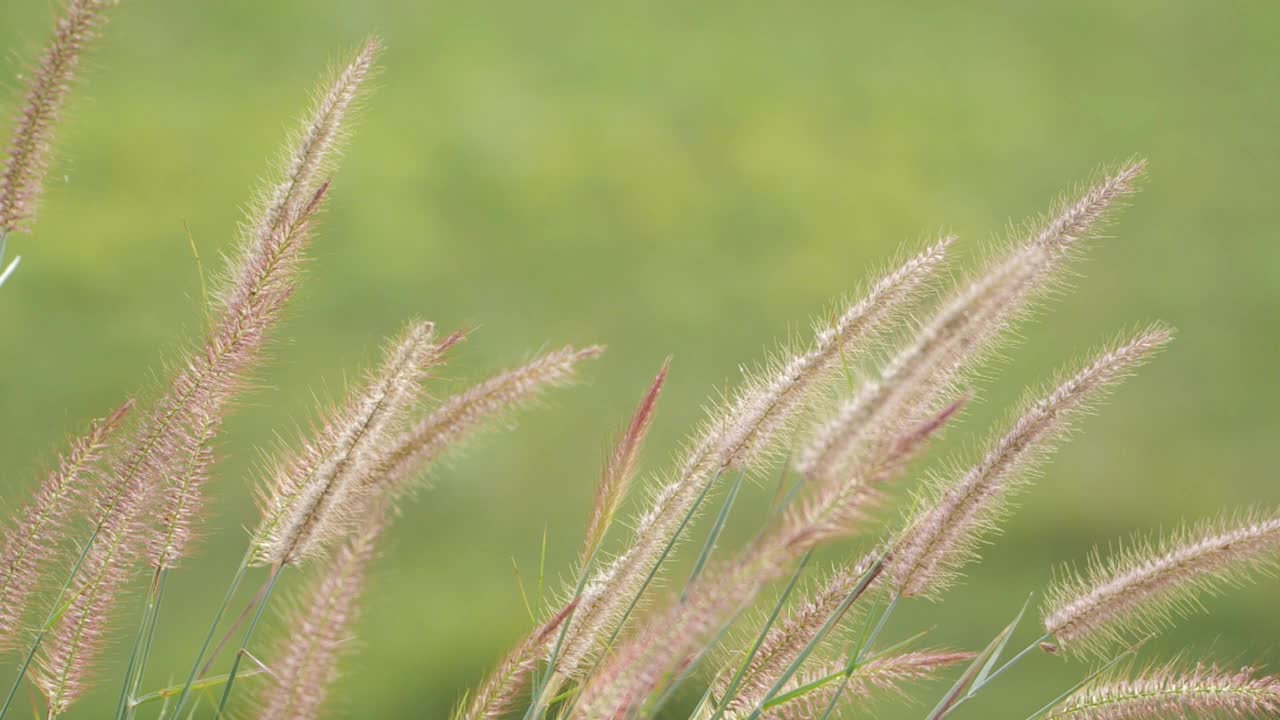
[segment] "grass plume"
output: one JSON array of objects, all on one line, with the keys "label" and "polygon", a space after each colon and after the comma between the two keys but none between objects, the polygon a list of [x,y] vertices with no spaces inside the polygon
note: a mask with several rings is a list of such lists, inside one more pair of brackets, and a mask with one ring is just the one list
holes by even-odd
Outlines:
[{"label": "grass plume", "polygon": [[1216,665],[1199,663],[1189,669],[1173,664],[1151,669],[1130,678],[1105,678],[1091,683],[1065,700],[1045,716],[1045,720],[1186,720],[1193,718],[1222,718],[1226,720],[1259,720],[1280,715],[1280,678],[1260,674],[1252,668],[1244,667],[1234,671],[1224,669]]},{"label": "grass plume", "polygon": [[44,183],[51,161],[54,136],[72,88],[81,67],[84,54],[107,20],[109,10],[117,4],[117,0],[69,0],[62,15],[56,21],[53,36],[30,73],[7,148],[3,170],[0,174],[0,237],[14,232],[28,229],[35,220]]},{"label": "grass plume", "polygon": [[1252,572],[1273,570],[1280,558],[1280,513],[1249,512],[1184,527],[1155,541],[1138,541],[1105,557],[1095,553],[1082,573],[1066,572],[1051,586],[1044,624],[1047,633],[1056,638],[1058,646],[1070,651],[1099,651],[1134,634],[1152,632],[1171,625],[1173,618],[1200,607],[1197,597],[1243,582]]},{"label": "grass plume", "polygon": [[1069,431],[1071,419],[1089,408],[1103,393],[1171,340],[1170,331],[1155,327],[1118,346],[1105,350],[1069,379],[1028,407],[1007,433],[989,447],[979,463],[952,484],[936,482],[931,497],[908,523],[908,528],[895,550],[891,573],[902,595],[938,597],[955,579],[961,566],[977,556],[977,545],[1005,514],[1010,495],[1023,485],[1036,466],[1046,461],[1055,444]]}]

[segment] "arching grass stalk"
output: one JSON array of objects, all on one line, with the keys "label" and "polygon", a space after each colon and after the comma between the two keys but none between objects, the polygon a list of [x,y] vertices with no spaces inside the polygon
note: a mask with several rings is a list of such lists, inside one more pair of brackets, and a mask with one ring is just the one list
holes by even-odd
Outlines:
[{"label": "arching grass stalk", "polygon": [[247,651],[248,646],[285,565],[276,565],[272,569],[264,592],[247,630],[244,635],[239,649],[235,655],[222,696],[213,720],[221,718],[233,690],[239,665]]},{"label": "arching grass stalk", "polygon": [[1091,682],[1100,677],[1127,657],[1135,653],[1144,640],[1129,647],[1098,668],[1092,673],[1064,692],[1027,718],[1026,720],[1038,720],[1050,712],[1069,697]]},{"label": "arching grass stalk", "polygon": [[143,614],[134,642],[118,702],[115,717],[119,720],[133,716],[132,701],[139,690],[153,639],[167,574],[167,568],[156,568],[150,584]]},{"label": "arching grass stalk", "polygon": [[[0,272],[0,287],[2,287],[5,283],[16,270],[18,265],[21,260],[21,256],[15,256]],[[0,265],[4,265],[4,259],[6,254],[8,231],[0,231]]]},{"label": "arching grass stalk", "polygon": [[946,694],[942,698],[928,716],[928,720],[940,720],[952,712],[969,697],[969,691],[977,684],[983,681],[999,658],[1012,635],[1019,625],[1030,603],[1030,595],[1016,617],[994,637],[984,650],[979,654]]},{"label": "arching grass stalk", "polygon": [[31,647],[23,662],[0,710],[0,720],[6,715],[21,683],[29,669],[44,639],[52,628],[69,608],[74,597],[64,601],[63,598],[80,569],[92,546],[101,531],[100,523],[90,535],[53,602],[53,608],[33,639]]},{"label": "arching grass stalk", "polygon": [[[842,681],[824,711],[821,720],[829,720],[840,699],[847,688],[853,674],[863,661],[864,652],[870,646],[873,633],[883,626],[883,622],[878,623],[874,631],[871,625],[871,619],[875,613],[869,611],[863,625],[862,630],[849,653],[850,660],[844,671]],[[896,603],[898,595],[895,591],[892,603]],[[882,617],[888,614],[888,607]]]},{"label": "arching grass stalk", "polygon": [[[733,625],[733,618],[730,618],[720,629],[714,637],[695,657],[669,684],[666,690],[648,707],[648,713],[654,713],[670,699],[678,688],[696,669],[705,656],[713,650]],[[750,656],[746,661],[748,664],[759,648],[773,622],[779,614],[787,597],[793,589],[812,555],[812,551],[808,551],[803,557],[778,602],[764,630],[759,636]],[[749,665],[743,664],[735,677],[740,683],[742,674]],[[723,713],[724,702],[717,711],[717,718]],[[731,692],[726,691],[726,699],[731,696]]]},{"label": "arching grass stalk", "polygon": [[722,532],[742,484],[747,470],[743,469],[739,471],[725,499],[703,547],[699,554],[689,578],[681,593],[681,601],[687,599],[688,591],[704,569]]},{"label": "arching grass stalk", "polygon": [[1046,633],[1028,645],[1016,655],[985,678],[981,678],[967,694],[961,702],[974,695],[1032,652],[1046,642],[1050,640],[1051,636]]},{"label": "arching grass stalk", "polygon": [[758,634],[751,648],[740,664],[725,691],[711,720],[720,720],[727,709],[729,700],[733,698],[740,686],[747,672],[781,613],[785,605],[812,556],[813,550],[805,553],[784,590],[780,595],[763,627]]},{"label": "arching grass stalk", "polygon": [[841,619],[847,611],[884,570],[887,556],[877,560],[867,571],[841,604],[769,690],[746,720],[759,720],[767,703],[775,697],[797,672],[803,663]]},{"label": "arching grass stalk", "polygon": [[[599,666],[600,660],[607,655],[619,637],[629,618],[636,608],[647,589],[656,577],[658,571],[669,556],[686,528],[696,514],[699,508],[721,475],[718,471],[703,488],[683,517],[637,591],[632,598],[586,676],[593,676]],[[528,713],[524,716],[524,720],[531,720],[537,717],[533,712],[535,708],[532,704]],[[567,621],[561,635],[561,640],[568,627]]]},{"label": "arching grass stalk", "polygon": [[187,704],[202,663],[224,614],[234,597],[247,573],[252,556],[254,545],[251,543],[244,556],[239,563],[232,580],[215,615],[182,689],[179,693],[173,716],[180,717]]},{"label": "arching grass stalk", "polygon": [[[168,703],[175,699],[184,689],[185,684],[175,684],[136,697],[130,703],[130,710],[136,712],[136,708],[158,702]],[[222,686],[229,678],[229,674],[225,673],[210,677],[202,678],[191,684],[190,689],[196,691],[205,691]],[[238,677],[243,678],[254,677],[269,673],[265,668],[259,667],[239,672]],[[167,707],[160,712],[159,717],[164,718],[170,717]]]},{"label": "arching grass stalk", "polygon": [[895,591],[892,596],[889,602],[874,628],[861,645],[854,657],[854,662],[860,662],[868,650],[875,642],[883,630],[896,607],[901,597],[901,593]]}]

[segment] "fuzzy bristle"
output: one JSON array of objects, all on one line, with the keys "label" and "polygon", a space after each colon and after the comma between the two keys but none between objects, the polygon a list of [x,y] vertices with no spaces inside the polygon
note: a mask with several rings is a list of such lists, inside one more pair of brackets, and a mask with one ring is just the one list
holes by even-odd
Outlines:
[{"label": "fuzzy bristle", "polygon": [[[838,708],[853,707],[862,709],[880,692],[906,693],[903,684],[931,680],[941,670],[971,660],[974,656],[970,653],[941,650],[922,650],[878,657],[858,665],[845,677],[846,668],[844,661],[829,662],[799,674],[791,682],[789,690],[812,684],[827,678],[834,678],[808,692],[772,708],[761,715],[764,720],[809,720],[823,717],[828,707]],[[837,709],[833,716],[842,716]]]},{"label": "fuzzy bristle", "polygon": [[619,438],[605,465],[598,483],[590,517],[584,537],[583,549],[580,555],[580,563],[585,566],[589,562],[610,527],[620,505],[625,498],[635,476],[641,447],[653,420],[657,403],[670,367],[670,358],[668,358],[634,412],[631,420]]},{"label": "fuzzy bristle", "polygon": [[135,404],[130,400],[104,419],[93,422],[87,432],[73,443],[36,491],[30,503],[16,512],[14,524],[5,530],[0,548],[0,652],[13,649],[32,596],[41,589],[50,569],[49,564],[67,540],[68,521],[83,510],[83,497],[88,493],[110,439]]},{"label": "fuzzy bristle", "polygon": [[979,463],[954,483],[936,483],[929,498],[908,522],[908,529],[896,547],[890,572],[903,596],[939,596],[956,579],[960,567],[975,556],[977,544],[1006,514],[1010,495],[1020,488],[1037,466],[1045,462],[1057,443],[1070,431],[1071,420],[1089,408],[1113,386],[1170,341],[1172,333],[1158,326],[1137,336],[1126,343],[1104,351],[1072,377],[1028,407],[1005,435],[991,445]]},{"label": "fuzzy bristle", "polygon": [[1263,675],[1248,666],[1232,672],[1214,665],[1198,664],[1188,669],[1175,664],[1148,670],[1130,678],[1107,677],[1092,682],[1063,701],[1045,716],[1045,720],[1191,720],[1195,718],[1220,718],[1224,720],[1259,720],[1280,716],[1280,677]]},{"label": "fuzzy bristle", "polygon": [[1114,643],[1168,627],[1175,618],[1200,608],[1198,596],[1215,593],[1246,580],[1251,572],[1274,570],[1280,563],[1280,514],[1252,512],[1183,528],[1154,542],[1139,541],[1104,558],[1095,553],[1085,573],[1067,573],[1052,585],[1044,623],[1047,632],[1057,640],[1057,646],[1069,651],[1101,652]]},{"label": "fuzzy bristle", "polygon": [[407,412],[419,396],[428,372],[443,361],[440,344],[433,342],[434,328],[431,323],[411,323],[398,341],[389,348],[379,371],[369,376],[363,388],[351,394],[346,402],[299,452],[291,452],[276,463],[273,478],[262,492],[262,519],[254,540],[254,564],[292,564],[321,553],[336,539],[345,536],[360,517],[374,493],[372,479],[392,449],[393,440]]},{"label": "fuzzy bristle", "polygon": [[1077,201],[1066,205],[1038,232],[986,267],[946,303],[895,356],[877,379],[866,384],[827,421],[795,459],[795,469],[814,482],[849,476],[852,468],[862,463],[918,419],[931,413],[937,402],[956,393],[957,386],[992,352],[1015,321],[1026,314],[1035,300],[1048,292],[1054,285],[1064,263],[1084,238],[1098,228],[1108,209],[1133,190],[1144,164],[1135,162],[1086,191]]},{"label": "fuzzy bristle", "polygon": [[349,646],[359,614],[359,602],[367,581],[368,567],[375,557],[378,541],[388,524],[389,510],[381,505],[374,505],[359,529],[314,576],[287,622],[287,629],[275,654],[270,659],[270,678],[260,694],[257,717],[261,720],[312,720],[320,716],[331,685],[338,679],[339,665],[344,649]]},{"label": "fuzzy bristle", "polygon": [[81,64],[83,54],[107,20],[107,10],[118,4],[116,0],[69,0],[63,15],[57,21],[52,38],[32,72],[16,116],[0,179],[0,237],[12,232],[27,230],[35,220],[44,182],[50,165],[54,135]]},{"label": "fuzzy bristle", "polygon": [[531,403],[552,388],[568,385],[576,379],[578,368],[583,362],[600,356],[605,348],[598,346],[589,346],[584,348],[565,347],[545,354],[519,367],[502,372],[445,400],[433,411],[399,436],[371,480],[376,484],[399,492],[407,489],[440,457],[493,420]]},{"label": "fuzzy bristle", "polygon": [[509,712],[527,685],[530,674],[545,654],[547,646],[555,637],[555,632],[576,609],[576,603],[571,602],[509,652],[455,715],[458,720],[500,720]]}]

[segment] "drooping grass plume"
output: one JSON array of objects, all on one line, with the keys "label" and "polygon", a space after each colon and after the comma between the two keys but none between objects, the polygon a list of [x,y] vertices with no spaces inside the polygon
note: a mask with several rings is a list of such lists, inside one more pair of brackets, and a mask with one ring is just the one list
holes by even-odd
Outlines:
[{"label": "drooping grass plume", "polygon": [[748,550],[735,560],[707,570],[692,583],[684,600],[673,602],[649,618],[585,681],[570,717],[574,720],[601,720],[626,717],[638,711],[662,684],[680,672],[702,648],[712,641],[725,624],[750,604],[760,589],[785,573],[790,556],[773,545],[766,544]]},{"label": "drooping grass plume", "polygon": [[554,640],[555,633],[576,608],[576,602],[571,602],[513,649],[504,657],[497,667],[464,703],[454,715],[459,720],[500,720],[512,709],[519,696],[527,687],[530,674],[545,654],[547,645]]},{"label": "drooping grass plume", "polygon": [[727,408],[713,416],[671,480],[656,491],[648,507],[633,524],[632,544],[612,561],[591,574],[580,595],[579,606],[570,621],[557,671],[566,677],[578,677],[588,659],[596,657],[676,540],[681,528],[715,480],[727,469],[742,468],[769,449],[808,402],[810,392],[824,384],[838,368],[842,359],[858,355],[888,321],[903,314],[942,264],[952,238],[942,239],[872,286],[865,298],[848,306],[831,326],[819,330],[812,348],[780,364],[762,380],[750,380]]},{"label": "drooping grass plume", "polygon": [[[741,680],[727,706],[730,712],[748,712],[759,704],[787,669],[800,655],[847,598],[880,558],[881,554],[873,551],[854,563],[843,563],[835,567],[819,590],[792,608],[778,624],[769,630],[742,676]],[[729,689],[729,676],[724,676],[717,690],[717,696],[722,697]],[[735,658],[735,666],[742,660]]]},{"label": "drooping grass plume", "polygon": [[818,386],[840,367],[842,359],[846,362],[866,352],[868,342],[890,321],[905,313],[943,263],[954,238],[948,235],[876,283],[859,302],[849,305],[829,327],[818,327],[812,349],[790,358],[758,376],[750,376],[739,391],[731,410],[725,414],[726,425],[719,454],[726,469],[749,467],[756,457],[767,452],[785,430],[807,399],[809,391]]},{"label": "drooping grass plume", "polygon": [[253,562],[257,564],[295,564],[305,558],[323,553],[325,548],[351,531],[367,507],[373,478],[391,451],[393,440],[405,415],[421,393],[421,386],[429,371],[443,361],[443,353],[458,339],[456,335],[439,343],[434,342],[434,326],[430,323],[412,323],[388,350],[381,368],[367,378],[364,387],[351,394],[346,402],[298,452],[289,451],[275,463],[272,479],[261,492],[262,519],[254,538]]},{"label": "drooping grass plume", "polygon": [[605,349],[600,346],[590,346],[583,348],[565,347],[545,354],[519,367],[502,372],[445,400],[436,409],[399,436],[371,480],[380,486],[398,491],[406,489],[432,464],[448,450],[457,446],[466,438],[493,420],[532,402],[550,389],[570,384],[576,379],[578,367],[584,361],[598,357]]},{"label": "drooping grass plume", "polygon": [[1259,674],[1253,668],[1244,667],[1236,671],[1225,670],[1216,665],[1197,664],[1189,669],[1174,664],[1145,671],[1132,678],[1105,678],[1089,684],[1065,700],[1045,716],[1045,720],[1191,720],[1195,718],[1218,718],[1234,720],[1258,720],[1280,716],[1280,677]]},{"label": "drooping grass plume", "polygon": [[1243,582],[1253,572],[1274,570],[1280,557],[1280,514],[1252,512],[1182,528],[1156,541],[1138,541],[1105,557],[1095,552],[1083,573],[1068,572],[1054,582],[1049,591],[1044,629],[1067,651],[1096,652],[1134,635],[1157,631],[1169,625],[1174,618],[1200,608],[1199,597]]},{"label": "drooping grass plume", "polygon": [[337,679],[344,648],[349,646],[359,614],[359,603],[366,584],[369,565],[375,557],[378,541],[389,521],[389,509],[385,503],[375,503],[362,525],[315,574],[290,615],[276,651],[267,660],[272,672],[258,699],[258,717],[262,720],[312,720],[319,717],[332,685]]},{"label": "drooping grass plume", "polygon": [[0,238],[10,233],[29,229],[35,219],[44,181],[49,169],[55,132],[81,65],[83,55],[106,21],[109,9],[117,5],[117,0],[69,0],[62,16],[57,20],[52,38],[30,74],[7,148],[4,169],[0,176]]},{"label": "drooping grass plume", "polygon": [[941,650],[922,650],[872,658],[854,667],[845,681],[846,661],[834,661],[825,663],[799,674],[791,682],[788,691],[825,681],[810,691],[767,710],[760,716],[768,720],[816,720],[822,717],[834,698],[836,710],[832,716],[840,717],[840,711],[851,707],[864,708],[880,692],[895,692],[905,696],[904,684],[932,679],[943,669],[972,660],[974,654]]},{"label": "drooping grass plume", "polygon": [[68,522],[83,509],[82,500],[93,490],[91,486],[109,441],[135,404],[130,400],[106,417],[91,424],[87,432],[73,443],[36,491],[30,503],[16,510],[10,527],[5,530],[0,548],[0,653],[14,649],[30,599],[46,584],[52,562],[68,537]]},{"label": "drooping grass plume", "polygon": [[871,510],[880,503],[884,486],[901,475],[905,467],[960,411],[969,400],[968,396],[961,396],[926,420],[887,443],[884,450],[868,458],[861,466],[850,468],[848,477],[841,481],[829,481],[816,484],[801,502],[787,510],[781,533],[791,547],[808,549],[820,544],[856,534]]},{"label": "drooping grass plume", "polygon": [[657,404],[670,367],[670,357],[665,362],[636,409],[631,420],[619,438],[605,465],[598,483],[582,551],[579,560],[584,567],[590,562],[611,524],[621,503],[625,498],[635,476],[641,447],[653,420]]},{"label": "drooping grass plume", "polygon": [[852,468],[864,462],[866,454],[878,452],[904,428],[931,412],[934,403],[955,393],[957,383],[993,350],[1012,323],[1027,313],[1033,302],[1053,288],[1065,261],[1084,239],[1097,230],[1108,210],[1133,189],[1146,164],[1139,162],[1126,166],[1059,209],[1040,230],[979,272],[970,282],[955,293],[883,370],[880,378],[864,386],[841,407],[796,457],[795,470],[816,483],[849,476]]},{"label": "drooping grass plume", "polygon": [[1016,492],[1070,430],[1070,422],[1172,338],[1169,330],[1157,327],[1139,334],[1121,345],[1103,351],[1077,373],[1028,407],[1004,436],[990,446],[978,464],[953,483],[937,481],[896,546],[890,571],[902,595],[937,597],[956,580],[960,567],[976,557],[976,548],[1006,514],[1010,495]]},{"label": "drooping grass plume", "polygon": [[234,315],[255,302],[272,284],[271,277],[290,277],[275,266],[281,263],[294,267],[302,260],[297,253],[305,246],[305,239],[282,231],[289,225],[296,224],[297,218],[329,179],[336,167],[350,124],[350,116],[367,93],[367,83],[376,70],[376,61],[381,49],[381,41],[375,37],[369,39],[342,70],[331,80],[321,85],[312,109],[304,118],[282,161],[281,176],[264,191],[244,227],[237,257],[228,267],[228,273],[218,293],[219,303],[227,314]]}]

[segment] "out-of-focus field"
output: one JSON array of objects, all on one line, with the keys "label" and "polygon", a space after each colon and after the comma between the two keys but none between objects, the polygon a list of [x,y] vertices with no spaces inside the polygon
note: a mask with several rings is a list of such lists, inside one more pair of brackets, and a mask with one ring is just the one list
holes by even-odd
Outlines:
[{"label": "out-of-focus field", "polygon": [[[183,674],[255,518],[251,494],[265,452],[314,418],[315,396],[332,400],[408,316],[476,329],[438,390],[564,342],[608,344],[583,383],[457,458],[403,514],[377,567],[337,708],[353,717],[439,717],[529,625],[511,566],[533,584],[544,530],[555,588],[572,561],[605,445],[667,353],[674,369],[650,448],[648,469],[664,470],[706,400],[781,340],[807,332],[808,322],[897,252],[948,229],[963,237],[964,264],[1100,166],[1140,154],[1152,162],[1147,188],[1092,251],[1079,276],[981,385],[964,427],[979,438],[1026,386],[1117,333],[1158,317],[1179,328],[1176,345],[1126,387],[1062,452],[966,584],[941,603],[911,605],[887,630],[897,638],[934,625],[933,642],[971,648],[983,645],[1063,561],[1082,558],[1091,545],[1243,504],[1278,505],[1277,448],[1280,437],[1280,254],[1275,217],[1280,178],[1279,7],[1276,3],[1053,2],[986,5],[889,3],[577,3],[242,0],[196,3],[126,0],[117,11],[69,119],[37,233],[10,241],[25,261],[0,296],[0,450],[5,506],[16,503],[66,435],[131,392],[148,392],[158,372],[202,326],[199,272],[185,236],[188,228],[209,273],[231,244],[242,210],[322,69],[372,30],[386,36],[385,69],[333,191],[306,284],[261,385],[229,424],[202,548],[172,579],[149,686]],[[1280,582],[1270,579],[1211,601],[1213,617],[1195,616],[1151,645],[1151,652],[1280,664]],[[1023,717],[1071,683],[1085,668],[1039,656],[955,717]],[[49,31],[50,5],[41,0],[4,0],[0,44],[30,57]],[[772,487],[755,487],[728,530],[736,543],[755,526]],[[72,717],[100,717],[118,690],[109,683]],[[875,709],[886,720],[922,716],[887,703]]]}]

